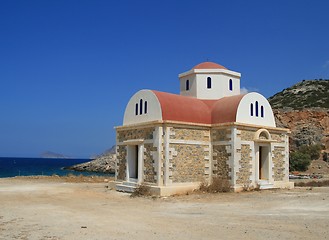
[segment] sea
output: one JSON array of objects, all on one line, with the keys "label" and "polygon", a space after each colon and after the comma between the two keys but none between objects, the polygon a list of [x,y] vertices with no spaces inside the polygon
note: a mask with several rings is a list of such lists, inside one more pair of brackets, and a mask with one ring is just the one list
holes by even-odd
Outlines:
[{"label": "sea", "polygon": [[90,161],[90,159],[74,159],[52,158],[10,158],[0,157],[0,178],[3,178],[19,176],[31,176],[35,175],[52,176],[52,175],[65,176],[71,174],[76,175],[93,176],[91,175],[105,176],[109,176],[110,174],[99,173],[89,172],[81,172],[70,170],[66,170],[62,168],[67,167],[74,165]]}]

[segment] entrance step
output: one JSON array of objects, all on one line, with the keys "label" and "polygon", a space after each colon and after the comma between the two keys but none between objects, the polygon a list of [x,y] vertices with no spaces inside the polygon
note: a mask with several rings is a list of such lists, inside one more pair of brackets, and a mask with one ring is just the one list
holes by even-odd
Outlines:
[{"label": "entrance step", "polygon": [[259,187],[261,190],[266,189],[273,189],[274,187],[274,185],[273,184],[268,182],[269,181],[264,180],[261,180],[258,182],[259,186]]},{"label": "entrance step", "polygon": [[123,192],[127,192],[131,193],[135,191],[135,190],[138,186],[138,184],[134,182],[124,182],[116,185],[116,190],[119,191]]}]

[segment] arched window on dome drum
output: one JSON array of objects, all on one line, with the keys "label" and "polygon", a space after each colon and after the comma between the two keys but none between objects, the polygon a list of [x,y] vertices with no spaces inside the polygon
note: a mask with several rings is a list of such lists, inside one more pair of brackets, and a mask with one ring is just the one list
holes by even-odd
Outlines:
[{"label": "arched window on dome drum", "polygon": [[211,77],[207,77],[207,88],[210,89],[211,87]]},{"label": "arched window on dome drum", "polygon": [[144,100],[140,99],[140,115],[142,115],[143,111],[143,101]]},{"label": "arched window on dome drum", "polygon": [[144,106],[144,114],[147,114],[147,101],[145,101]]},{"label": "arched window on dome drum", "polygon": [[253,103],[251,103],[250,106],[250,115],[253,116]]},{"label": "arched window on dome drum", "polygon": [[264,115],[264,108],[265,107],[261,106],[261,116],[263,119]]},{"label": "arched window on dome drum", "polygon": [[231,78],[229,81],[229,90],[232,91],[233,89],[233,82]]},{"label": "arched window on dome drum", "polygon": [[135,115],[138,115],[138,111],[139,107],[138,109],[138,103],[136,103],[135,108]]},{"label": "arched window on dome drum", "polygon": [[190,87],[189,84],[189,80],[186,80],[186,91],[189,91]]},{"label": "arched window on dome drum", "polygon": [[258,117],[258,101],[256,101],[255,104],[255,116]]}]

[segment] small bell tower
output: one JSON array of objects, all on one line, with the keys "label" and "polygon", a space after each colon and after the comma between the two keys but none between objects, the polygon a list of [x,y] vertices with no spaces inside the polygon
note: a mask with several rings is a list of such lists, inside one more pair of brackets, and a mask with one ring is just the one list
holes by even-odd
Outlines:
[{"label": "small bell tower", "polygon": [[195,66],[190,70],[186,72],[179,74],[180,86],[180,95],[194,97],[199,99],[212,100],[219,99],[223,97],[235,95],[240,95],[240,81],[241,75],[240,73],[229,70],[223,66],[216,63],[210,62],[204,62]]}]

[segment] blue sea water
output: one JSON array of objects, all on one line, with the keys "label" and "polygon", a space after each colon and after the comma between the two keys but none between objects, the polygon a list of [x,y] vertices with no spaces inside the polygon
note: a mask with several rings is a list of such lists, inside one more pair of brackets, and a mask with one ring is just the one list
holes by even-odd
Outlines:
[{"label": "blue sea water", "polygon": [[107,174],[102,174],[87,172],[79,172],[68,170],[64,170],[63,167],[67,167],[73,165],[90,161],[90,159],[68,159],[46,158],[6,158],[0,157],[0,178],[8,177],[23,176],[41,175],[50,176],[55,174],[60,176],[64,176],[68,174],[80,175],[80,174],[88,176],[89,175],[105,175]]}]

